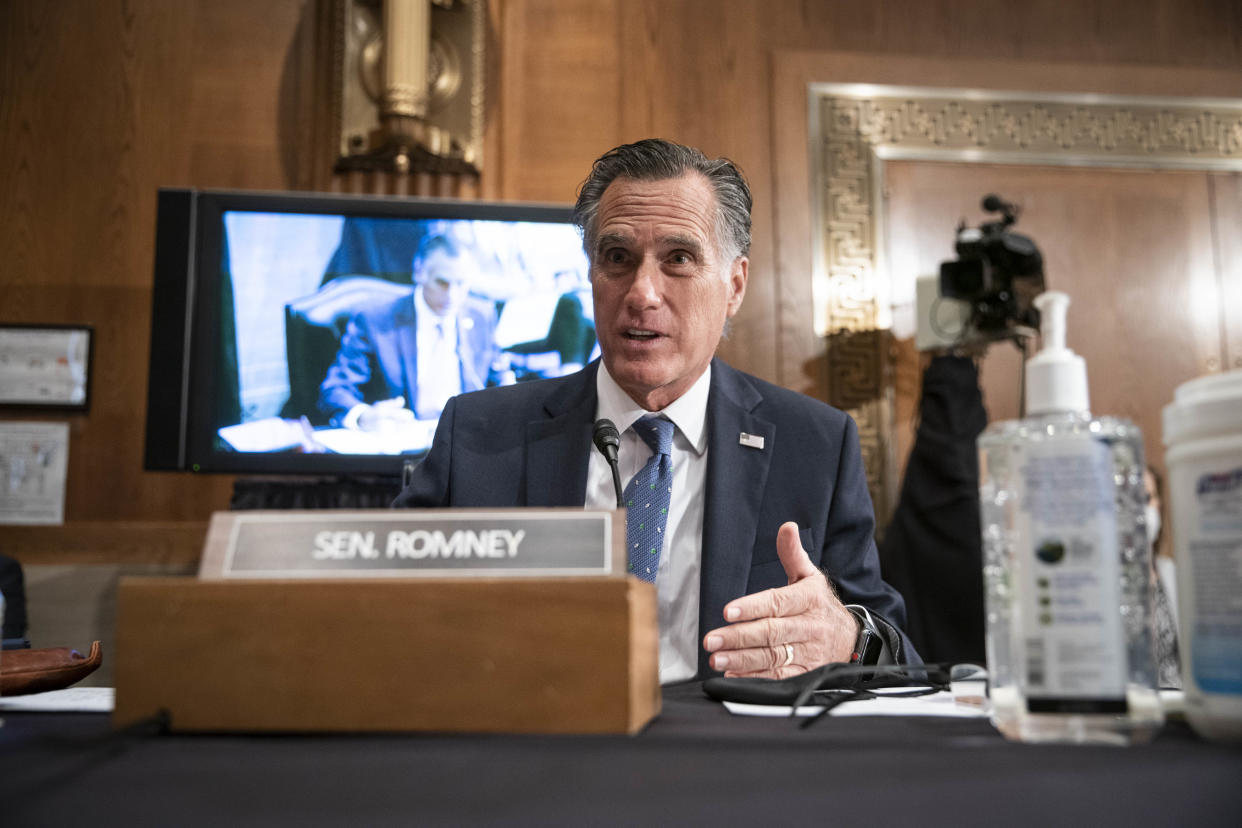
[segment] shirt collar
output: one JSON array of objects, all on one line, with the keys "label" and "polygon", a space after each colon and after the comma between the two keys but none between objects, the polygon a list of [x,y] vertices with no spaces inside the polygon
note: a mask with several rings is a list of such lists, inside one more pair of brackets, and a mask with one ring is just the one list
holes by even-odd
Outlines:
[{"label": "shirt collar", "polygon": [[455,333],[456,325],[456,316],[441,317],[435,313],[425,301],[422,286],[420,285],[415,288],[414,297],[416,318],[432,323],[424,326],[420,324],[420,330],[429,331],[434,330],[435,322],[442,322],[446,336]]},{"label": "shirt collar", "polygon": [[[688,442],[695,453],[701,456],[706,448],[705,418],[712,370],[710,362],[708,367],[693,385],[679,398],[667,406],[659,413],[669,419]],[[601,358],[597,375],[597,408],[596,417],[610,419],[616,426],[622,433],[641,417],[650,413],[634,402],[609,374]]]}]

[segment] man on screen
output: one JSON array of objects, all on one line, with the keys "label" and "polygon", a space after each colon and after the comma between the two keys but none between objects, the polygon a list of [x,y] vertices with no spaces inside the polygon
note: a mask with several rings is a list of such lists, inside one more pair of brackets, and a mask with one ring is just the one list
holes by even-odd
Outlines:
[{"label": "man on screen", "polygon": [[667,141],[648,140],[616,148],[597,160],[578,197],[575,212],[589,259],[595,319],[602,359],[567,377],[464,395],[448,402],[429,452],[396,502],[396,506],[582,506],[612,509],[616,504],[609,465],[592,446],[593,423],[607,417],[621,430],[620,463],[626,491],[631,572],[657,585],[662,683],[720,672],[730,675],[790,676],[831,661],[850,661],[858,652],[865,663],[918,660],[903,633],[904,607],[900,596],[881,580],[873,533],[874,520],[852,419],[818,401],[738,372],[712,357],[728,321],[739,310],[748,282],[751,196],[734,164]]},{"label": "man on screen", "polygon": [[494,308],[469,300],[469,284],[477,269],[469,251],[448,236],[434,235],[424,240],[414,261],[415,294],[359,309],[348,323],[336,358],[320,388],[319,406],[333,425],[373,432],[419,419],[434,420],[452,395],[485,387],[493,359]]}]

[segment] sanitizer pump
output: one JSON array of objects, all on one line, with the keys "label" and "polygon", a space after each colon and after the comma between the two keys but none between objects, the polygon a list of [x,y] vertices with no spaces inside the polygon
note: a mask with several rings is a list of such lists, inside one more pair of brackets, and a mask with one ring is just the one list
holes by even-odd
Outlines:
[{"label": "sanitizer pump", "polygon": [[1034,299],[1041,316],[1042,349],[1026,363],[1027,412],[1023,419],[992,424],[978,439],[986,601],[986,640],[993,722],[1008,739],[1037,742],[1125,743],[1148,740],[1164,722],[1157,689],[1151,617],[1153,610],[1149,547],[1145,534],[1142,433],[1131,421],[1090,415],[1086,362],[1067,347],[1066,324],[1070,299],[1065,293],[1047,292]]}]

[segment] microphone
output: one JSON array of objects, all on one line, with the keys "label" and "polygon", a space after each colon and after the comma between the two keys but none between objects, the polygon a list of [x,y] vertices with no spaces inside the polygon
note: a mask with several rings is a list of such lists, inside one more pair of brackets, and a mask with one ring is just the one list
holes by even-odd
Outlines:
[{"label": "microphone", "polygon": [[982,200],[981,205],[982,209],[989,212],[1001,212],[1002,220],[999,227],[1002,231],[1015,223],[1021,211],[1020,207],[1013,203],[1007,202],[995,194],[986,194]]},{"label": "microphone", "polygon": [[623,506],[623,495],[618,466],[618,451],[620,439],[619,433],[614,423],[610,420],[602,418],[594,424],[593,437],[593,442],[595,446],[605,457],[611,468],[618,508]]},{"label": "microphone", "polygon": [[982,200],[981,205],[984,210],[990,212],[1000,212],[1003,210],[1012,209],[1012,206],[995,194],[987,194]]}]

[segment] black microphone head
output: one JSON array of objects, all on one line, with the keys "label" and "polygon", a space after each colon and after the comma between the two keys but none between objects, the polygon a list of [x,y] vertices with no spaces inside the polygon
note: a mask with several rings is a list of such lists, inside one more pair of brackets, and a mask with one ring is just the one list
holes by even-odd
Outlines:
[{"label": "black microphone head", "polygon": [[612,421],[603,417],[594,423],[593,440],[595,447],[608,457],[610,450],[614,452],[619,448],[620,438],[618,430]]},{"label": "black microphone head", "polygon": [[1000,197],[994,194],[986,194],[981,203],[982,209],[988,212],[999,212],[1009,206]]}]

